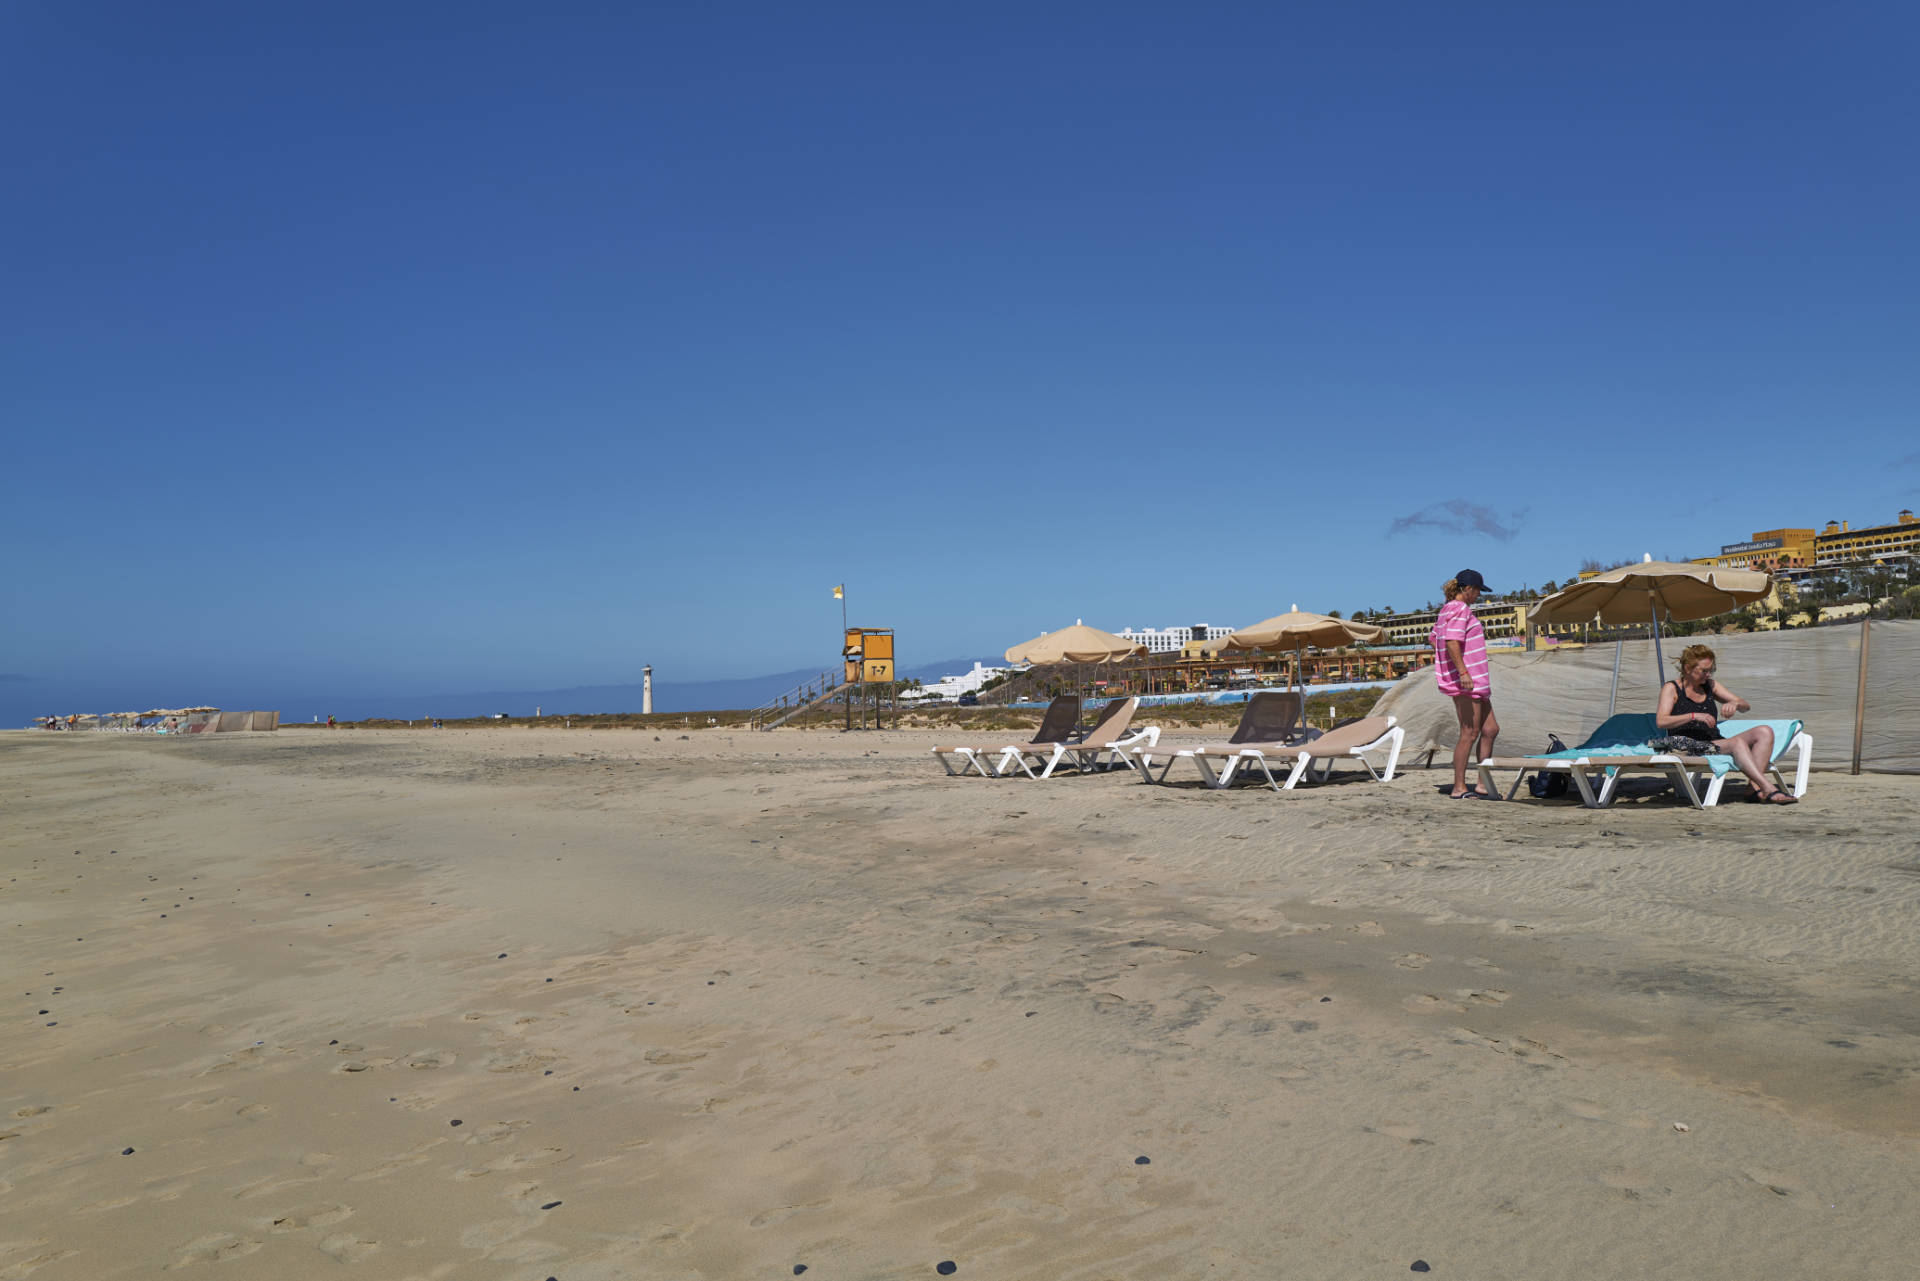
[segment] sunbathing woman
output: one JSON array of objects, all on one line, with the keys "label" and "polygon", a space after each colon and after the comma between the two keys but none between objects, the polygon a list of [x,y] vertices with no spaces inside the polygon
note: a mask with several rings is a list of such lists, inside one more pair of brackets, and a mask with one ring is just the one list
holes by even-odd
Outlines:
[{"label": "sunbathing woman", "polygon": [[1765,772],[1772,758],[1775,737],[1770,727],[1760,726],[1729,736],[1723,736],[1719,722],[1723,712],[1738,714],[1750,710],[1751,705],[1716,681],[1716,653],[1705,645],[1687,646],[1678,660],[1680,678],[1662,686],[1656,712],[1656,726],[1676,741],[1675,748],[1688,755],[1719,754],[1729,756],[1754,787],[1752,800],[1776,804],[1797,804],[1797,797],[1771,783]]}]

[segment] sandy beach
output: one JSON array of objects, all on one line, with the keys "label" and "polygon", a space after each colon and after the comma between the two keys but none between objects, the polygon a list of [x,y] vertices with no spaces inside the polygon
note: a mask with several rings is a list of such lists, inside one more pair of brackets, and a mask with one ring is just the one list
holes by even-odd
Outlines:
[{"label": "sandy beach", "polygon": [[946,778],[928,755],[931,733],[291,732],[187,739],[0,733],[0,951],[10,989],[0,1053],[0,1281],[93,1281],[178,1270],[257,1278],[925,1278],[1181,1278],[1911,1277],[1920,1265],[1920,779],[1819,773],[1800,807],[1454,805],[1436,796],[1440,771],[1276,793],[1143,786],[1129,773],[1028,782]]}]

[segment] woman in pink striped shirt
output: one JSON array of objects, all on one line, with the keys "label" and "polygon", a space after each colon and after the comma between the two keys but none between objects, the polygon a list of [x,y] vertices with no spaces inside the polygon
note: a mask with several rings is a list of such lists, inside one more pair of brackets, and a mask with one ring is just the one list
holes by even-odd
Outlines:
[{"label": "woman in pink striped shirt", "polygon": [[1480,572],[1465,568],[1442,587],[1446,599],[1431,633],[1438,690],[1453,702],[1461,729],[1453,754],[1454,778],[1450,796],[1455,799],[1496,799],[1467,782],[1466,769],[1477,743],[1480,760],[1490,758],[1499,727],[1492,708],[1490,681],[1483,625],[1470,607],[1487,591]]}]

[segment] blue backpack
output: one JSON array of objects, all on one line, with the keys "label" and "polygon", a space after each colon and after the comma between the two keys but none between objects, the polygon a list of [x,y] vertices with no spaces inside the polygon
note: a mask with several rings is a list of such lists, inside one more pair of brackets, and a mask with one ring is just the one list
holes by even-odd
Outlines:
[{"label": "blue backpack", "polygon": [[[1551,799],[1565,796],[1568,790],[1568,776],[1562,772],[1539,771],[1534,773],[1528,782],[1529,792],[1536,799]],[[1548,753],[1566,752],[1567,747],[1557,735],[1550,733]]]}]

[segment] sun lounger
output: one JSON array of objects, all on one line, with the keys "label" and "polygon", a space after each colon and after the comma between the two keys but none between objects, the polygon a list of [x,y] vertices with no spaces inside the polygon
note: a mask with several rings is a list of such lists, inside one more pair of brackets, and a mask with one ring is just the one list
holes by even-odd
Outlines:
[{"label": "sun lounger", "polygon": [[[1249,697],[1239,725],[1225,742],[1160,748],[1156,743],[1133,747],[1117,753],[1149,783],[1163,783],[1176,760],[1189,759],[1197,766],[1206,785],[1213,788],[1229,787],[1249,748],[1278,754],[1307,740],[1311,733],[1304,725],[1303,697],[1298,691],[1265,691]],[[1153,771],[1158,760],[1158,777]]]},{"label": "sun lounger", "polygon": [[[936,746],[932,750],[949,776],[962,776],[975,771],[987,778],[997,776],[993,761],[1010,749],[1002,742],[971,745]],[[1077,726],[1081,710],[1081,698],[1077,695],[1060,695],[1050,704],[1034,737],[1027,746],[1050,746],[1070,742],[1078,737]],[[953,762],[956,757],[964,763],[956,770]]]},{"label": "sun lounger", "polygon": [[[1492,770],[1508,768],[1519,770],[1506,799],[1513,800],[1530,773],[1562,773],[1568,776],[1584,806],[1600,809],[1613,803],[1624,775],[1649,772],[1668,779],[1676,793],[1698,809],[1717,805],[1728,777],[1735,774],[1730,758],[1718,756],[1686,756],[1652,751],[1651,741],[1663,737],[1650,713],[1628,713],[1609,718],[1578,747],[1547,755],[1487,759],[1479,763],[1480,787],[1490,795],[1498,792]],[[1764,723],[1774,729],[1774,749],[1766,772],[1773,782],[1797,798],[1805,794],[1810,771],[1812,740],[1799,721],[1722,721],[1722,730],[1735,734]],[[1790,786],[1781,775],[1779,764],[1790,751],[1796,755],[1795,779]]]},{"label": "sun lounger", "polygon": [[[1257,767],[1274,790],[1290,790],[1316,766],[1319,780],[1324,782],[1337,762],[1357,759],[1376,781],[1391,781],[1406,733],[1391,715],[1366,717],[1351,721],[1298,746],[1278,749],[1242,748],[1242,767]],[[1376,770],[1367,755],[1385,750],[1385,771]],[[1277,780],[1273,769],[1277,766],[1286,773],[1284,782]]]},{"label": "sun lounger", "polygon": [[1119,759],[1104,759],[1136,746],[1151,747],[1158,740],[1159,728],[1150,726],[1128,733],[1139,705],[1138,697],[1110,701],[1094,726],[1082,740],[1050,744],[1032,743],[1008,746],[993,762],[994,773],[1005,776],[1018,769],[1034,779],[1047,779],[1068,757],[1073,759],[1076,770],[1082,772],[1119,766]]}]

